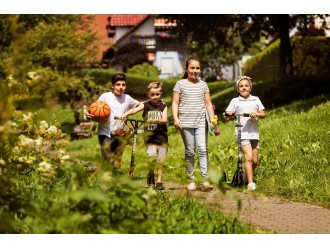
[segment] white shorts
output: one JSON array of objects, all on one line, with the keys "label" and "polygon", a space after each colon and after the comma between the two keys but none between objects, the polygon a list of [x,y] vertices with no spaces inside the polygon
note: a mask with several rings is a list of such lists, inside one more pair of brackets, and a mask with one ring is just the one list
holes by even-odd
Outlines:
[{"label": "white shorts", "polygon": [[167,148],[166,146],[152,145],[148,144],[147,147],[147,157],[153,157],[157,158],[157,162],[162,163],[163,163],[166,157],[167,152]]},{"label": "white shorts", "polygon": [[259,140],[255,139],[250,139],[252,140],[247,139],[243,139],[242,141],[241,139],[241,143],[242,147],[246,145],[251,145],[252,147],[252,149],[259,149]]}]

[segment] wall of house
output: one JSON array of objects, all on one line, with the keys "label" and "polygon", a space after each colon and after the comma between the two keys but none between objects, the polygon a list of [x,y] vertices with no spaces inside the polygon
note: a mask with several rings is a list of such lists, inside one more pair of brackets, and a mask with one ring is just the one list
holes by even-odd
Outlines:
[{"label": "wall of house", "polygon": [[[138,27],[132,32],[128,35],[123,38],[120,42],[120,44],[121,46],[129,43],[131,39],[131,36],[138,36],[136,35],[145,36],[153,35],[155,34],[154,23],[152,18],[148,18],[143,24]],[[125,34],[120,33],[121,35],[120,37],[124,35]],[[128,29],[125,33],[129,30],[131,29]],[[117,36],[117,32],[116,30],[116,34]],[[118,27],[117,28],[118,30]]]},{"label": "wall of house", "polygon": [[114,38],[114,41],[117,42],[117,40],[118,40],[126,33],[132,28],[128,27],[122,27],[118,26],[117,28],[116,26],[116,32],[113,38]]},{"label": "wall of house", "polygon": [[157,51],[156,54],[154,64],[161,72],[160,76],[158,77],[162,78],[177,77],[184,73],[183,72],[183,66],[182,64],[183,56],[182,54],[175,51]]}]

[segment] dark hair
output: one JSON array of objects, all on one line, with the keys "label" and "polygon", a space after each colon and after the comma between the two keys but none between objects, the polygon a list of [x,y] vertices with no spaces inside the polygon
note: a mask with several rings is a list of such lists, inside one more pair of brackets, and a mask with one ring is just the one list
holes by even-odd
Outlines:
[{"label": "dark hair", "polygon": [[126,78],[125,74],[121,73],[117,73],[113,75],[112,74],[111,83],[114,84],[118,81],[125,81],[126,83]]},{"label": "dark hair", "polygon": [[185,72],[182,78],[182,79],[186,79],[188,78],[188,74],[186,70],[188,69],[190,62],[194,60],[195,61],[196,61],[200,62],[198,58],[196,57],[191,57],[187,59],[185,65]]}]

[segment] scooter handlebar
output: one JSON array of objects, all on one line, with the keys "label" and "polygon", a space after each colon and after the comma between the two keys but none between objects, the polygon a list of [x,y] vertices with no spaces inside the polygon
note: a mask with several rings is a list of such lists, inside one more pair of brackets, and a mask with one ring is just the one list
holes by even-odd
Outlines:
[{"label": "scooter handlebar", "polygon": [[239,116],[248,117],[251,115],[249,113],[235,114],[230,115],[225,112],[224,111],[223,116],[232,117],[233,119],[236,115],[236,117]]}]

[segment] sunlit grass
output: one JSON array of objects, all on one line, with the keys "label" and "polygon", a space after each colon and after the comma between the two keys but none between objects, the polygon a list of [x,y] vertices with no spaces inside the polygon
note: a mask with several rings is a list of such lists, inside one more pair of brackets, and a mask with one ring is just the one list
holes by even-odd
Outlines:
[{"label": "sunlit grass", "polygon": [[[259,191],[271,195],[278,195],[293,200],[302,201],[329,207],[330,205],[328,198],[330,191],[329,181],[330,175],[329,165],[330,157],[329,151],[330,147],[330,134],[328,122],[328,117],[330,113],[330,104],[327,95],[308,100],[308,104],[304,101],[298,101],[274,110],[267,111],[267,117],[259,121],[260,141],[259,165],[255,173]],[[219,173],[224,170],[227,175],[227,181],[231,181],[233,175],[236,169],[237,159],[237,145],[234,138],[234,121],[220,123],[221,136],[209,136],[209,149],[210,169],[214,172]],[[171,181],[185,184],[187,179],[185,172],[184,159],[184,147],[180,134],[170,126],[169,131],[169,147],[166,164],[164,168],[164,183]],[[96,162],[101,158],[98,141],[96,136],[90,139],[71,142],[68,148],[77,159]],[[139,133],[137,140],[137,147],[135,157],[135,176],[142,178],[146,177],[148,170],[145,147],[142,137]],[[128,173],[132,149],[129,144],[125,150],[122,161],[122,173]],[[195,166],[195,175],[200,181],[200,172],[198,162]]]}]

